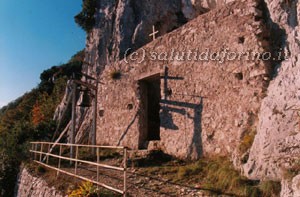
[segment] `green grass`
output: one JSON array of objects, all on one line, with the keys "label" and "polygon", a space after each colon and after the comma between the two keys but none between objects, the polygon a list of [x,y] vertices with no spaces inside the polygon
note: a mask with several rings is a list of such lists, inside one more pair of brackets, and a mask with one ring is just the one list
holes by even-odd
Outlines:
[{"label": "green grass", "polygon": [[279,182],[271,181],[265,181],[260,183],[259,188],[261,192],[262,196],[267,197],[274,197],[279,196],[279,194],[281,190],[281,184]]},{"label": "green grass", "polygon": [[227,159],[223,157],[216,157],[214,158],[208,158],[202,159],[198,161],[181,165],[179,161],[175,166],[170,165],[170,163],[166,163],[161,166],[151,167],[147,167],[143,169],[143,173],[147,175],[152,176],[158,175],[167,180],[174,183],[178,184],[187,185],[192,187],[196,186],[201,189],[208,190],[216,194],[230,194],[239,196],[268,197],[278,196],[280,192],[280,183],[271,181],[262,182],[249,180],[245,177],[241,176],[239,172],[235,170],[231,162]]}]

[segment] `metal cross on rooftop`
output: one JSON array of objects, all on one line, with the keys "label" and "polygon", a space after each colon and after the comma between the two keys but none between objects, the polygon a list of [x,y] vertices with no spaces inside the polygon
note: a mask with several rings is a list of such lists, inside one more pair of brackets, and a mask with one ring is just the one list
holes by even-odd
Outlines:
[{"label": "metal cross on rooftop", "polygon": [[151,38],[152,36],[154,41],[156,38],[156,34],[160,33],[158,32],[160,31],[155,31],[155,26],[152,26],[153,31],[152,29],[153,32],[150,34],[149,35]]}]

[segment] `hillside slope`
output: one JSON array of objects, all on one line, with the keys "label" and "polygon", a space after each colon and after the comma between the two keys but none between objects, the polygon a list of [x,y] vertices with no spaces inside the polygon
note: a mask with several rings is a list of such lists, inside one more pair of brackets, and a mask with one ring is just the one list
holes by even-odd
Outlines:
[{"label": "hillside slope", "polygon": [[[0,196],[8,197],[13,195],[17,175],[21,161],[26,160],[28,155],[28,146],[29,141],[40,140],[44,140],[51,141],[52,138],[57,126],[57,122],[53,120],[54,111],[61,100],[65,92],[67,81],[71,77],[73,72],[80,72],[83,60],[82,56],[83,52],[82,51],[75,54],[68,63],[50,68],[42,73],[40,77],[41,81],[38,86],[6,106],[0,109]],[[61,125],[63,128],[64,124]]]}]

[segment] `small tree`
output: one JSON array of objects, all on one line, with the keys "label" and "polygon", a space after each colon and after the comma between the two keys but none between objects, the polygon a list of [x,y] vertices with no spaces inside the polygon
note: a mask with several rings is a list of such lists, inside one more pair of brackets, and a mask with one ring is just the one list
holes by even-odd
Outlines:
[{"label": "small tree", "polygon": [[83,0],[82,11],[78,14],[75,17],[75,21],[81,28],[87,32],[90,32],[92,29],[95,23],[95,17],[94,15],[96,10],[97,0]]}]

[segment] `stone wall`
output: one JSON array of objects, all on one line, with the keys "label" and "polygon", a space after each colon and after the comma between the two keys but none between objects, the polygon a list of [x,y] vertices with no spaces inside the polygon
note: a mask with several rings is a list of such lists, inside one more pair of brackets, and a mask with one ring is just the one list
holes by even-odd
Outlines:
[{"label": "stone wall", "polygon": [[[98,94],[100,116],[98,120],[97,139],[97,144],[123,145],[136,149],[140,147],[146,147],[150,148],[154,146],[180,158],[190,158],[194,159],[204,154],[221,154],[225,155],[236,151],[242,137],[256,122],[252,121],[257,115],[268,84],[270,67],[268,61],[263,61],[258,58],[254,61],[248,61],[246,57],[225,62],[213,61],[195,61],[192,57],[181,61],[179,55],[176,59],[176,53],[189,51],[201,53],[209,51],[210,59],[216,59],[220,52],[228,50],[227,52],[263,52],[268,51],[267,33],[261,20],[262,16],[257,2],[252,0],[234,2],[224,7],[218,8],[193,20],[184,26],[158,39],[119,62],[113,63],[107,66],[100,77],[104,85],[100,86]],[[155,142],[148,142],[145,138],[143,118],[144,114],[143,97],[140,86],[141,80],[160,75],[161,90],[160,113],[160,140]],[[121,79],[113,79],[112,74],[117,71],[121,71]],[[168,76],[165,75],[165,66],[168,66]],[[175,56],[165,60],[166,54]],[[134,57],[135,61],[129,58]]]},{"label": "stone wall", "polygon": [[[207,12],[233,0],[154,0],[147,0],[143,1],[137,0],[98,0],[97,10],[95,14],[96,19],[96,23],[93,29],[87,36],[85,51],[86,54],[82,72],[95,77],[97,71],[101,73],[105,66],[123,58],[125,52],[130,48],[130,53],[151,42],[151,37],[148,36],[152,30],[153,25],[159,32],[158,36],[162,36],[178,28],[187,22],[193,19],[199,15]],[[81,143],[86,142],[93,115],[92,110],[88,109],[77,108],[76,112],[77,116],[76,126],[78,131],[76,141]],[[67,88],[65,96],[55,113],[55,119],[61,119],[61,115],[67,106],[67,101],[70,95],[70,88]],[[80,97],[78,103],[80,103]]]},{"label": "stone wall", "polygon": [[23,168],[20,173],[18,177],[17,187],[15,193],[14,197],[64,197],[54,188],[50,188],[47,184],[42,178],[36,177],[29,173],[27,169]]},{"label": "stone wall", "polygon": [[[146,0],[142,1],[138,0],[98,0],[97,10],[95,14],[96,19],[96,23],[93,29],[87,36],[85,51],[86,54],[82,72],[96,77],[96,72],[101,73],[105,66],[113,62],[118,61],[123,58],[124,54],[129,47],[131,52],[151,42],[151,38],[148,36],[152,30],[153,25],[160,33],[156,36],[161,36],[181,26],[201,13],[209,11],[206,9],[201,11],[195,7],[193,3],[188,0]],[[89,133],[93,115],[91,108],[87,109],[77,108],[76,114],[77,116],[77,126],[78,134],[75,141],[79,142],[86,141],[87,133]],[[66,107],[65,103],[71,92],[67,91],[64,99],[57,108],[55,117],[59,118],[59,116],[64,111]],[[81,98],[79,98],[79,104]]]}]

